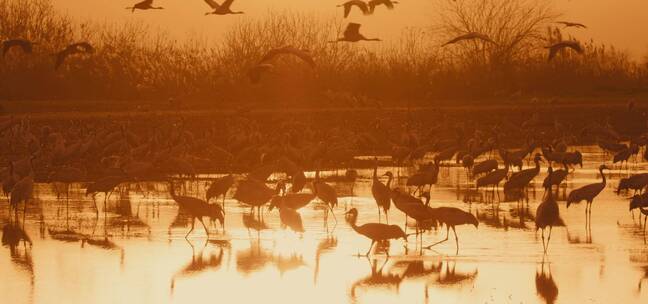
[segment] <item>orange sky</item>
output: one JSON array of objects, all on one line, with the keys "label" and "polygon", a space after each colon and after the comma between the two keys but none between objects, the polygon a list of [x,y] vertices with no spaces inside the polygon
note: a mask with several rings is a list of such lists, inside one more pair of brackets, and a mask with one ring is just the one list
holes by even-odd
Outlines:
[{"label": "orange sky", "polygon": [[[233,10],[244,10],[246,15],[214,16],[202,16],[209,9],[202,0],[156,0],[157,5],[167,8],[162,11],[141,12],[133,14],[123,9],[138,0],[53,0],[57,7],[76,17],[89,18],[100,21],[140,20],[152,25],[167,30],[178,36],[188,33],[194,33],[217,36],[240,18],[260,17],[269,10],[289,10],[341,17],[342,11],[335,6],[345,0],[236,0],[232,6]],[[648,28],[648,0],[554,0],[558,10],[564,14],[564,19],[581,22],[589,26],[589,29],[574,31],[580,39],[594,38],[596,41],[609,43],[626,50],[635,58],[648,54],[648,37],[643,29]],[[387,40],[395,39],[404,27],[424,27],[433,23],[436,16],[435,9],[437,2],[446,0],[402,0],[395,11],[380,10],[373,16],[367,17],[352,13],[349,19],[363,24],[366,34],[376,33]]]}]

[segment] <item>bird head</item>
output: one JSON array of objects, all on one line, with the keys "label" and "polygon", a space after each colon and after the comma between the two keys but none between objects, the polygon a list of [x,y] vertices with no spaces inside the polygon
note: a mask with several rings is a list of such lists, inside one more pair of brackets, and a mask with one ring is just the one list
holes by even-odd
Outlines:
[{"label": "bird head", "polygon": [[609,170],[610,168],[605,165],[606,164],[602,164],[599,166],[599,170]]},{"label": "bird head", "polygon": [[543,162],[545,161],[542,158],[542,154],[538,153],[536,153],[534,159],[534,161]]},{"label": "bird head", "polygon": [[393,173],[391,171],[387,171],[383,176],[387,176],[388,177],[393,178]]},{"label": "bird head", "polygon": [[629,189],[629,179],[627,178],[623,178],[619,180],[619,185],[616,191],[616,194],[619,194],[621,191]]},{"label": "bird head", "polygon": [[356,208],[353,208],[351,209],[345,213],[345,219],[350,222],[355,220],[357,218],[358,214],[358,212]]}]

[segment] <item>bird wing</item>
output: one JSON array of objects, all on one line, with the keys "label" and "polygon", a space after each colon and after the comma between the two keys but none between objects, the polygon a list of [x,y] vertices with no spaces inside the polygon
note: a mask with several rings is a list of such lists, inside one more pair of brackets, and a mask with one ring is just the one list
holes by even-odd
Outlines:
[{"label": "bird wing", "polygon": [[218,9],[220,7],[218,3],[217,3],[213,0],[204,0],[206,4],[207,3],[212,9]]},{"label": "bird wing", "polygon": [[224,8],[229,8],[233,2],[235,0],[225,0],[222,4],[221,6]]},{"label": "bird wing", "polygon": [[154,0],[145,0],[135,4],[135,7],[148,6],[152,5],[153,1]]},{"label": "bird wing", "polygon": [[264,56],[260,62],[261,63],[267,62],[267,61],[271,60],[281,54],[291,54],[297,56],[312,67],[315,68],[315,63],[311,55],[307,51],[298,49],[294,47],[290,46],[285,47],[271,50]]},{"label": "bird wing", "polygon": [[367,237],[373,240],[381,240],[386,239],[389,237],[388,235],[391,230],[390,226],[386,224],[378,223],[368,223],[357,227],[358,232]]},{"label": "bird wing", "polygon": [[361,24],[355,23],[349,23],[346,28],[343,34],[345,37],[349,36],[353,36],[359,34],[359,30],[361,26]]},{"label": "bird wing", "polygon": [[361,10],[364,15],[370,14],[369,13],[369,9],[367,5],[368,4],[363,1],[359,0],[354,0],[353,2],[352,0],[350,6],[355,6]]}]

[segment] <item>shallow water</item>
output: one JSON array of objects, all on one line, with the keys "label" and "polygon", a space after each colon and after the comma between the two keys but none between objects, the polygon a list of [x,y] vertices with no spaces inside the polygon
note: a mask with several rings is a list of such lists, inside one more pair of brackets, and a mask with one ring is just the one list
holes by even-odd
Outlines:
[{"label": "shallow water", "polygon": [[[353,207],[359,210],[358,224],[379,221],[370,189],[371,170],[361,170],[350,197],[351,187],[347,182],[336,185],[338,192],[345,194],[335,212],[338,223],[330,216],[326,219],[324,206],[316,201],[301,210],[306,232],[303,236],[281,229],[277,211],[263,213],[270,230],[247,232],[241,217],[250,209],[228,198],[225,232],[219,227],[210,227],[212,233],[208,242],[199,222],[187,241],[184,237],[190,227],[182,217],[177,218],[177,206],[166,193],[166,186],[161,184],[132,185],[112,195],[105,214],[102,194],[97,197],[100,213],[97,221],[92,200],[84,195],[84,185],[71,185],[68,217],[65,195],[58,199],[52,185],[37,184],[35,203],[29,205],[24,229],[33,244],[21,242],[16,246],[5,245],[0,251],[0,303],[184,303],[206,301],[249,303],[279,302],[284,303],[538,303],[645,303],[648,299],[648,248],[642,229],[628,211],[627,195],[617,196],[614,191],[620,177],[647,170],[648,163],[631,164],[630,170],[618,169],[610,171],[608,186],[593,204],[591,232],[585,227],[584,204],[566,207],[559,201],[561,216],[566,226],[553,229],[548,255],[544,256],[539,232],[535,232],[533,217],[537,205],[542,199],[542,190],[530,191],[528,204],[520,210],[516,202],[493,204],[477,196],[472,203],[465,203],[465,196],[473,194],[462,167],[441,168],[439,183],[431,188],[432,206],[453,206],[472,211],[480,220],[480,227],[458,226],[459,251],[456,255],[453,239],[421,254],[420,245],[411,237],[405,247],[402,241],[391,241],[388,258],[380,249],[369,258],[356,256],[367,251],[370,241],[355,233],[343,220],[344,210]],[[610,158],[592,147],[581,147],[586,163],[567,178],[567,190],[598,180],[597,165]],[[10,236],[7,200],[2,198],[0,217],[4,240]],[[188,196],[204,197],[204,182],[186,182],[184,188]],[[423,246],[445,238],[445,228],[424,235]],[[404,215],[392,207],[389,223],[404,224]],[[381,173],[390,170],[407,176],[409,168],[380,168]],[[540,184],[547,170],[545,166],[535,182]]]}]

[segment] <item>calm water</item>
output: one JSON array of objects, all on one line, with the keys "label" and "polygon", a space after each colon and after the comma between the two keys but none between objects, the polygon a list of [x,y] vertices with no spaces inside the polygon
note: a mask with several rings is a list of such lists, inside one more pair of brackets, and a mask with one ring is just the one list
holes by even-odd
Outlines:
[{"label": "calm water", "polygon": [[[405,249],[401,240],[391,242],[389,259],[379,250],[369,259],[356,255],[367,251],[370,241],[356,234],[343,220],[345,208],[357,207],[360,213],[358,223],[377,222],[378,216],[370,190],[370,170],[360,171],[362,178],[355,183],[352,198],[350,184],[335,185],[344,196],[335,211],[338,223],[330,216],[325,223],[323,206],[315,202],[300,210],[307,232],[302,236],[280,229],[277,210],[263,215],[270,230],[248,232],[242,223],[242,217],[249,209],[228,198],[225,233],[217,226],[207,243],[200,223],[187,241],[184,237],[189,228],[162,184],[131,185],[110,197],[106,219],[103,212],[103,196],[97,197],[101,213],[96,221],[92,200],[84,196],[85,186],[78,184],[71,185],[69,216],[65,216],[65,194],[59,200],[52,185],[37,185],[36,203],[29,206],[25,229],[33,245],[4,246],[0,251],[0,303],[180,303],[221,301],[243,303],[396,303],[622,303],[648,303],[648,248],[642,230],[628,211],[628,200],[613,193],[619,177],[646,170],[648,163],[639,163],[626,170],[612,170],[607,188],[593,203],[591,233],[585,228],[584,203],[566,209],[564,202],[559,202],[561,216],[567,227],[554,228],[548,254],[543,258],[540,234],[535,232],[532,215],[542,198],[542,190],[530,191],[528,208],[519,209],[515,202],[496,205],[483,201],[470,190],[463,167],[441,168],[440,183],[432,188],[432,206],[447,205],[469,210],[480,218],[480,228],[462,226],[457,229],[460,242],[459,254],[455,255],[455,244],[451,241],[420,253],[413,236]],[[568,177],[567,190],[600,180],[595,169],[608,156],[587,147],[580,147],[585,152],[585,166]],[[186,182],[187,195],[204,197],[204,182]],[[445,229],[425,234],[423,242],[426,246],[445,237]],[[7,200],[2,198],[0,220],[3,227],[9,223]],[[389,222],[403,225],[404,216],[392,207]],[[381,172],[392,170],[407,176],[408,169],[380,168]],[[543,167],[538,184],[547,172]],[[475,203],[464,203],[470,195]]]}]

